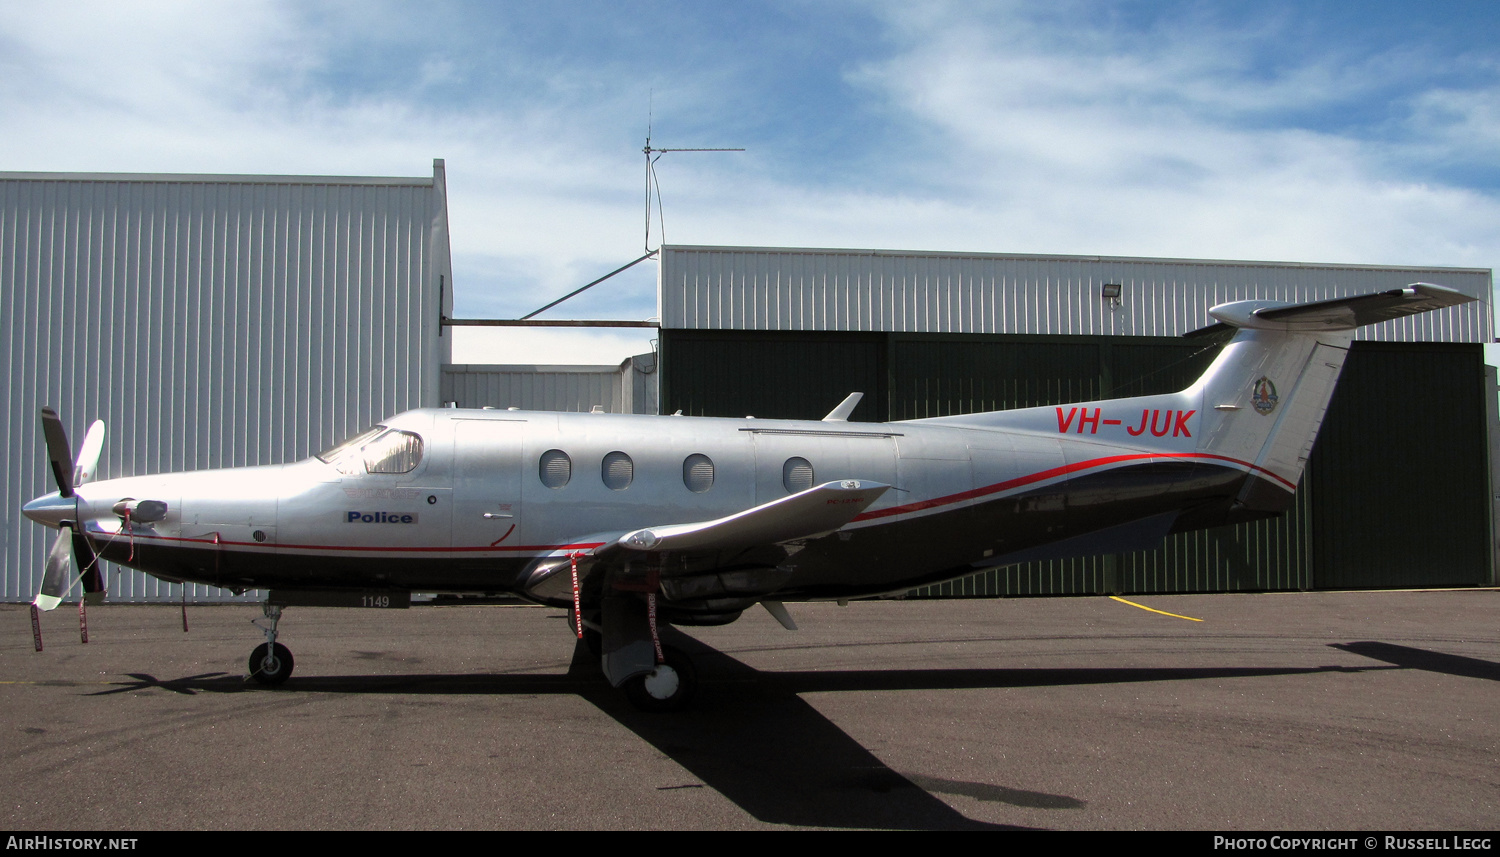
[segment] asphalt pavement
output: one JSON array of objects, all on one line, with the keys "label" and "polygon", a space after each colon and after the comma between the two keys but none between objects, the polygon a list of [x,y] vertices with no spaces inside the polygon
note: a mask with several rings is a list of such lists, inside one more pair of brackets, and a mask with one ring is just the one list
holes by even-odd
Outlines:
[{"label": "asphalt pavement", "polygon": [[696,707],[684,713],[649,715],[633,710],[571,638],[563,611],[527,606],[419,606],[399,611],[289,608],[280,636],[296,655],[295,675],[279,689],[244,680],[250,650],[261,641],[255,605],[189,606],[186,634],[176,606],[104,605],[88,610],[90,642],[83,646],[71,604],[43,617],[44,652],[34,651],[28,606],[0,605],[0,823],[10,830],[500,829],[1017,828],[1128,830],[1495,830],[1500,815],[1500,591],[1131,596],[1142,608],[1103,597],[787,605],[801,630],[789,633],[759,609],[729,627],[688,630],[677,642],[694,655],[702,683]]}]

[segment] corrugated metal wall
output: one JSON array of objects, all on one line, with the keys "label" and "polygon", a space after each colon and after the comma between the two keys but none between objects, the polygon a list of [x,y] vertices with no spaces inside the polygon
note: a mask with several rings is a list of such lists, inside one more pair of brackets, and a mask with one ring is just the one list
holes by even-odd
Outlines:
[{"label": "corrugated metal wall", "polygon": [[813,334],[664,331],[662,339],[662,413],[672,413],[680,409],[687,416],[753,416],[765,419],[821,419],[853,391],[867,394],[849,418],[860,422],[885,420],[886,381],[885,338],[879,335],[829,333]]},{"label": "corrugated metal wall", "polygon": [[1495,408],[1495,392],[1472,345],[1429,345],[1418,349],[1397,344],[1361,343],[1354,349],[1329,409],[1304,485],[1311,485],[1315,497],[1313,558],[1319,588],[1430,585],[1489,585],[1492,514],[1483,499],[1491,493],[1487,409]]},{"label": "corrugated metal wall", "polygon": [[892,419],[916,419],[1101,399],[1101,353],[1098,343],[1060,340],[996,339],[992,337],[946,338],[894,336],[893,341],[893,392],[888,407]]},{"label": "corrugated metal wall", "polygon": [[[1042,256],[771,248],[664,246],[659,276],[662,327],[685,329],[1075,335],[1177,336],[1210,323],[1207,310],[1217,303],[1252,298],[1305,302],[1427,281],[1452,287],[1483,301],[1364,329],[1358,337],[1392,341],[1488,342],[1494,337],[1490,307],[1491,271],[1483,269],[1391,267],[1108,257]],[[1104,283],[1120,283],[1123,292],[1118,307],[1100,297]]]},{"label": "corrugated metal wall", "polygon": [[656,358],[653,353],[629,358],[618,366],[563,365],[559,366],[466,364],[445,365],[442,369],[442,401],[455,403],[460,408],[516,408],[527,410],[587,412],[600,405],[607,413],[657,413],[656,378]]},{"label": "corrugated metal wall", "polygon": [[[0,313],[11,383],[0,401],[0,421],[11,444],[0,458],[0,547],[4,565],[3,600],[29,600],[36,591],[51,532],[20,517],[23,502],[52,490],[37,415],[41,405],[57,406],[76,446],[89,422],[100,417],[109,425],[99,478],[155,472],[265,464],[301,458],[392,413],[439,402],[439,371],[448,351],[439,333],[440,301],[452,300],[442,162],[435,162],[434,178],[384,179],[302,177],[70,175],[0,173]],[[113,599],[148,600],[177,597],[181,590],[134,572],[109,573]]]}]

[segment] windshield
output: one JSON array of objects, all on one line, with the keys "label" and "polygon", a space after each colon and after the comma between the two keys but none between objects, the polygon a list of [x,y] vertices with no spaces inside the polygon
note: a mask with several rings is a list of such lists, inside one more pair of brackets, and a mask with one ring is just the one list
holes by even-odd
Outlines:
[{"label": "windshield", "polygon": [[423,446],[421,437],[411,432],[392,430],[378,436],[362,448],[363,458],[366,469],[369,473],[407,473],[414,469],[421,460]]},{"label": "windshield", "polygon": [[357,473],[358,471],[350,471],[341,466],[341,462],[348,458],[358,461],[358,455],[350,455],[369,441],[387,429],[384,425],[376,425],[316,455],[318,459],[333,465],[343,473]]}]

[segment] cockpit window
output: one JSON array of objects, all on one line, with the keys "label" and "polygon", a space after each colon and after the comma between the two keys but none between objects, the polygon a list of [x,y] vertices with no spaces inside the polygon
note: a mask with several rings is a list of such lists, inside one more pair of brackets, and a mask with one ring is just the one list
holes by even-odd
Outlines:
[{"label": "cockpit window", "polygon": [[381,435],[363,447],[364,461],[368,473],[400,474],[409,472],[415,468],[422,458],[423,444],[419,435],[407,431],[393,430]]},{"label": "cockpit window", "polygon": [[409,432],[391,429],[382,425],[377,425],[326,450],[317,454],[317,458],[331,465],[344,475],[358,475],[363,472],[389,474],[409,473],[420,463],[423,452],[423,442],[419,435]]},{"label": "cockpit window", "polygon": [[358,451],[364,444],[386,430],[386,426],[376,425],[316,455],[318,459],[332,465],[344,475],[356,475],[362,471],[362,464]]}]

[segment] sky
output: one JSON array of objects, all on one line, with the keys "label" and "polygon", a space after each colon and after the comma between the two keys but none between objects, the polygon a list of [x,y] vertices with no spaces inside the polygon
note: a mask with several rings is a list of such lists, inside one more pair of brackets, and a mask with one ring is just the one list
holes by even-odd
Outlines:
[{"label": "sky", "polygon": [[[1489,2],[878,2],[236,2],[0,2],[0,170],[430,176],[433,157],[446,159],[457,317],[518,317],[666,243],[1173,257],[1494,268],[1500,257],[1500,4]],[[455,338],[455,363],[611,363],[651,349],[650,331],[528,331],[463,329]],[[656,263],[644,262],[542,317],[644,319],[656,316]],[[656,147],[744,147],[744,153],[666,153],[656,165],[661,203],[646,231],[645,137]]]}]

